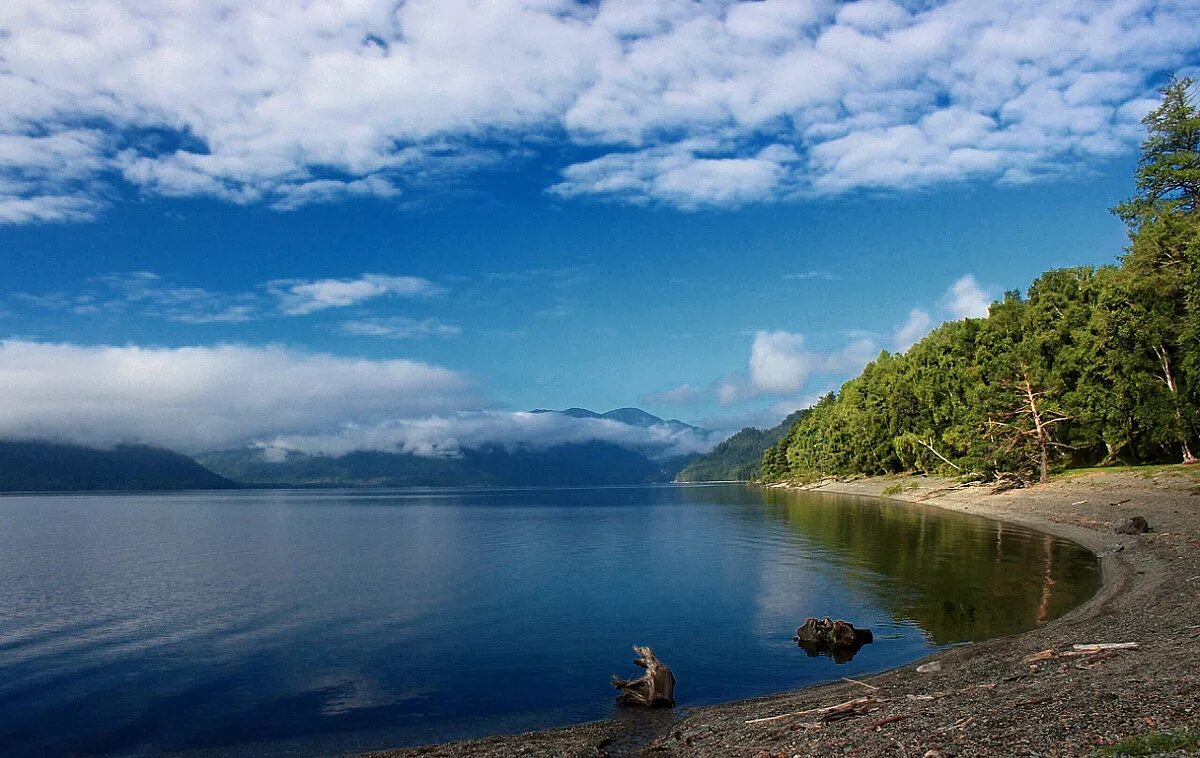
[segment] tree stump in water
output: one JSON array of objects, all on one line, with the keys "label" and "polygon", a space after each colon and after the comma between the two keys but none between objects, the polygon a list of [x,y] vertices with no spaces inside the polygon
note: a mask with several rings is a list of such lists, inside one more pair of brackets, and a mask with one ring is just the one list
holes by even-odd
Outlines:
[{"label": "tree stump in water", "polygon": [[798,628],[794,639],[811,657],[824,653],[832,656],[837,663],[848,662],[865,645],[873,642],[873,635],[870,629],[858,629],[848,622],[840,620],[835,621],[827,617],[822,620],[811,618],[806,619],[804,625]]},{"label": "tree stump in water", "polygon": [[633,650],[640,656],[633,662],[638,666],[647,670],[640,678],[628,680],[613,676],[613,686],[619,690],[618,702],[623,705],[635,705],[653,707],[674,705],[674,689],[676,681],[669,667],[657,659],[651,648],[643,646],[634,646]]}]

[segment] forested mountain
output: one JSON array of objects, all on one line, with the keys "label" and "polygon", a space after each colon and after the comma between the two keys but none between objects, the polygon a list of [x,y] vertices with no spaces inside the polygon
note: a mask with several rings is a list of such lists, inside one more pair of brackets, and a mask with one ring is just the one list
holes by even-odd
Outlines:
[{"label": "forested mountain", "polygon": [[1200,120],[1189,80],[1178,80],[1162,90],[1163,103],[1143,120],[1148,128],[1133,198],[1113,209],[1127,225],[1131,242],[1118,265],[1049,271],[1037,279],[1025,294],[1010,292],[991,307],[988,317],[946,323],[902,355],[882,354],[836,393],[826,396],[763,456],[764,478],[811,480],[825,475],[882,474],[911,470],[991,476],[1006,472],[1043,480],[1053,466],[1171,461],[1195,462],[1200,428]]},{"label": "forested mountain", "polygon": [[35,441],[0,441],[0,491],[164,490],[169,489],[218,489],[234,487],[234,483],[212,472],[186,456],[168,450],[142,445],[122,445],[106,450],[68,444]]},{"label": "forested mountain", "polygon": [[712,451],[697,458],[687,465],[675,478],[678,482],[730,481],[747,481],[761,478],[761,465],[765,451],[777,443],[809,409],[803,409],[791,414],[775,427],[763,430],[752,427],[746,427],[715,447]]},{"label": "forested mountain", "polygon": [[635,484],[670,481],[681,464],[676,461],[655,462],[640,453],[611,443],[593,441],[588,443],[559,445],[540,450],[511,450],[498,446],[462,450],[459,457],[426,457],[400,453],[360,451],[336,457],[309,455],[290,451],[282,461],[270,460],[261,449],[242,449],[202,454],[198,459],[221,474],[237,481],[256,485],[355,486],[533,486]]}]

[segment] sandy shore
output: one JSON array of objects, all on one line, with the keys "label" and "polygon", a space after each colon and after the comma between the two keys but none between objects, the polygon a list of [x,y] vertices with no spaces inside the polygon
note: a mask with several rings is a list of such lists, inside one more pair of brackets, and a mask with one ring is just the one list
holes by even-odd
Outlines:
[{"label": "sandy shore", "polygon": [[[942,651],[919,663],[937,662],[938,672],[918,672],[916,663],[864,679],[862,684],[837,682],[773,696],[691,710],[676,721],[670,714],[631,714],[627,719],[381,753],[372,756],[744,756],[758,758],[816,754],[870,756],[1092,756],[1099,746],[1149,732],[1200,728],[1200,493],[1196,475],[1170,472],[1153,477],[1139,473],[1096,473],[993,495],[985,488],[956,488],[949,482],[918,477],[821,484],[807,489],[874,496],[899,483],[908,489],[893,498],[1006,520],[1079,542],[1100,555],[1104,583],[1095,597],[1065,616],[1032,632]],[[875,698],[868,713],[826,723],[811,714],[748,725],[749,720],[814,709],[864,697]],[[1075,644],[1136,642],[1140,647],[1089,658],[1059,656],[1031,664],[1025,658],[1049,650],[1059,654]],[[1153,532],[1136,537],[1114,534],[1113,521],[1135,515],[1145,516]]]}]

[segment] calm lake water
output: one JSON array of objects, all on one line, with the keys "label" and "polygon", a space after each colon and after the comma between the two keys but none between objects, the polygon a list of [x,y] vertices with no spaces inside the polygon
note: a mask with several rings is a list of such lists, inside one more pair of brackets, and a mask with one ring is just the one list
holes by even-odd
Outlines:
[{"label": "calm lake water", "polygon": [[[665,486],[628,488],[467,491],[267,491],[0,497],[0,751],[7,755],[198,753],[281,755],[366,750],[595,720],[614,713],[610,674],[633,675],[631,644],[649,644],[676,672],[680,707],[754,696],[892,667],[954,642],[1014,633],[1048,621],[1090,596],[1099,584],[1096,558],[1072,543],[984,519],[857,498],[761,491],[737,486]],[[876,639],[847,664],[805,654],[790,639],[805,617],[828,615],[874,629]]]}]

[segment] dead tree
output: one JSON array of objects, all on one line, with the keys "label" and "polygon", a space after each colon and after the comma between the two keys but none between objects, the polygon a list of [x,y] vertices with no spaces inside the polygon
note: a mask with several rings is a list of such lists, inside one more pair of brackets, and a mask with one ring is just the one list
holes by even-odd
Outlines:
[{"label": "dead tree", "polygon": [[657,659],[651,648],[643,646],[634,646],[633,650],[638,654],[638,658],[634,660],[634,664],[647,670],[640,678],[628,680],[613,676],[613,686],[619,690],[618,702],[624,705],[634,705],[652,707],[664,706],[669,707],[674,705],[674,690],[676,681],[669,667]]},{"label": "dead tree", "polygon": [[1032,445],[1032,461],[1039,474],[1038,482],[1046,482],[1049,477],[1050,456],[1053,449],[1071,447],[1054,440],[1054,425],[1067,421],[1072,418],[1055,411],[1044,399],[1044,393],[1035,390],[1027,369],[1022,365],[1019,381],[1009,384],[1019,398],[1001,420],[988,420],[985,438],[1000,443],[1003,454],[1008,454],[1027,445]]}]

